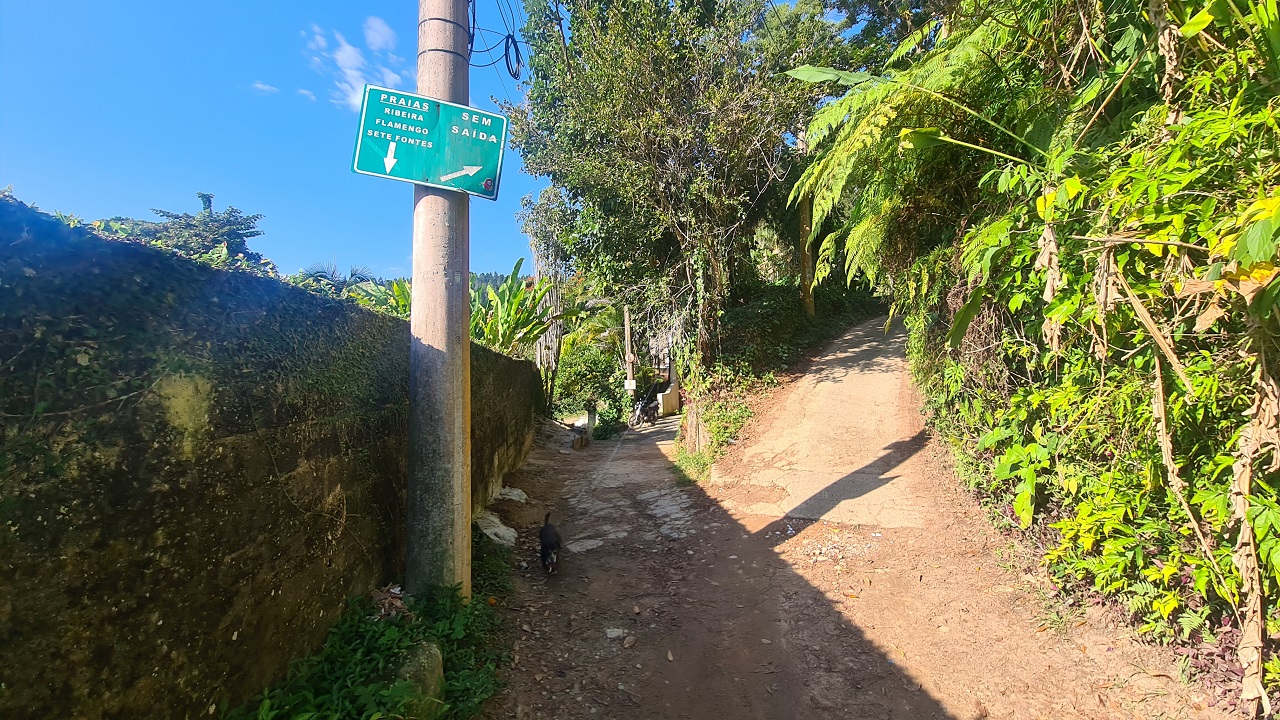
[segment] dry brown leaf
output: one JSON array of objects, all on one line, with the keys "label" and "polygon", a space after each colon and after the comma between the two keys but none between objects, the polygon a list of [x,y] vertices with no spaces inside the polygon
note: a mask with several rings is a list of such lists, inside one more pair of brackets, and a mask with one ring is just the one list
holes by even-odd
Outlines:
[{"label": "dry brown leaf", "polygon": [[1240,597],[1242,601],[1241,636],[1236,649],[1237,659],[1243,670],[1241,698],[1255,716],[1260,702],[1266,716],[1271,716],[1271,704],[1262,682],[1263,670],[1262,665],[1265,627],[1264,600],[1257,541],[1252,525],[1247,519],[1255,460],[1268,451],[1273,455],[1273,468],[1279,461],[1280,447],[1280,386],[1268,371],[1265,355],[1259,355],[1255,380],[1257,389],[1253,405],[1248,414],[1253,417],[1239,435],[1230,494],[1232,522],[1238,529],[1236,548],[1231,557],[1241,577]]},{"label": "dry brown leaf", "polygon": [[1255,296],[1280,274],[1280,268],[1275,268],[1268,274],[1261,277],[1247,276],[1225,279],[1226,284],[1245,298],[1251,304]]},{"label": "dry brown leaf", "polygon": [[1220,306],[1219,300],[1216,297],[1211,303],[1197,318],[1194,328],[1194,332],[1202,332],[1212,326],[1217,320],[1226,315],[1226,311]]},{"label": "dry brown leaf", "polygon": [[638,640],[636,636],[627,636],[622,643],[624,648],[629,648],[635,645]]},{"label": "dry brown leaf", "polygon": [[1192,279],[1188,279],[1183,282],[1177,294],[1181,298],[1189,297],[1195,295],[1215,291],[1216,287],[1215,281]]},{"label": "dry brown leaf", "polygon": [[1104,317],[1111,310],[1119,296],[1119,291],[1116,281],[1116,269],[1113,248],[1109,246],[1100,251],[1098,268],[1095,272],[1094,287],[1095,300],[1100,312]]},{"label": "dry brown leaf", "polygon": [[1063,327],[1061,322],[1052,318],[1046,318],[1042,324],[1042,334],[1046,341],[1050,351],[1055,353],[1060,350],[1061,332]]},{"label": "dry brown leaf", "polygon": [[1176,23],[1167,22],[1167,7],[1164,0],[1150,0],[1148,4],[1148,15],[1156,31],[1158,51],[1165,61],[1164,73],[1161,79],[1160,87],[1166,103],[1171,107],[1169,121],[1173,123],[1180,112],[1173,100],[1180,82],[1186,77],[1180,67],[1181,47],[1183,40]]},{"label": "dry brown leaf", "polygon": [[1058,256],[1059,250],[1055,232],[1051,224],[1046,224],[1039,241],[1040,252],[1034,266],[1037,270],[1042,269],[1046,270],[1045,287],[1042,296],[1046,303],[1052,301],[1064,283],[1059,267]]}]

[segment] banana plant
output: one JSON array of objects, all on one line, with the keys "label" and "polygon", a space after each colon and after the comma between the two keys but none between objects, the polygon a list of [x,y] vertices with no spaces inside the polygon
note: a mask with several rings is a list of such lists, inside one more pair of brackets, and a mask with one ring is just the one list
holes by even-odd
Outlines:
[{"label": "banana plant", "polygon": [[542,302],[552,286],[548,279],[527,282],[519,276],[523,258],[517,261],[510,275],[497,287],[485,287],[481,293],[473,286],[471,290],[471,336],[473,340],[499,352],[514,356],[524,356],[542,335],[546,333],[557,318],[552,315],[552,308]]},{"label": "banana plant", "polygon": [[404,319],[409,319],[411,304],[411,289],[408,279],[397,279],[384,283],[373,281],[361,282],[350,289],[349,294],[360,305],[372,310]]}]

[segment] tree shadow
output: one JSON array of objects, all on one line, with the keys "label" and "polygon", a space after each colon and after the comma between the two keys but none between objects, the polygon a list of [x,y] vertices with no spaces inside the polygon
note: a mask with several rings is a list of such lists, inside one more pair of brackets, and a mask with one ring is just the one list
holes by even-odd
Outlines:
[{"label": "tree shadow", "polygon": [[[838,382],[853,374],[891,370],[901,366],[902,348],[906,339],[902,333],[886,332],[883,323],[869,321],[838,338],[825,348],[823,356],[800,366],[799,373],[811,378],[815,384]],[[901,323],[895,319],[893,326],[898,327]]]},{"label": "tree shadow", "polygon": [[925,448],[928,441],[926,430],[920,430],[914,436],[890,443],[877,458],[848,473],[815,493],[787,512],[786,516],[757,531],[780,541],[784,538],[776,534],[789,519],[819,520],[835,509],[843,502],[857,498],[879,489],[899,477],[888,473]]}]

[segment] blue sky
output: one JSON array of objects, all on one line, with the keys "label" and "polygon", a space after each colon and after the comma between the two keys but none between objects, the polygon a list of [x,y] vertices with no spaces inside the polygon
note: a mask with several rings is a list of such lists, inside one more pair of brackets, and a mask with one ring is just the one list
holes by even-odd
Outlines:
[{"label": "blue sky", "polygon": [[[150,208],[192,212],[199,210],[198,191],[215,193],[215,209],[233,205],[248,213],[261,213],[264,235],[250,243],[287,273],[317,262],[336,262],[341,269],[361,264],[384,276],[407,275],[410,263],[412,187],[405,183],[353,174],[350,168],[358,122],[359,93],[366,82],[413,90],[417,3],[411,0],[289,3],[235,0],[202,4],[155,0],[110,3],[75,0],[0,0],[0,187],[12,184],[16,197],[50,212],[57,210],[91,220],[116,215],[151,218]],[[517,153],[507,152],[498,202],[472,198],[471,266],[474,272],[509,271],[515,260],[530,254],[514,218],[521,197],[546,184],[523,173]],[[516,98],[520,88],[499,65],[471,70],[471,105],[495,111],[491,96]],[[478,26],[502,31],[497,0],[477,0]],[[477,49],[496,43],[501,35],[479,34]]]}]

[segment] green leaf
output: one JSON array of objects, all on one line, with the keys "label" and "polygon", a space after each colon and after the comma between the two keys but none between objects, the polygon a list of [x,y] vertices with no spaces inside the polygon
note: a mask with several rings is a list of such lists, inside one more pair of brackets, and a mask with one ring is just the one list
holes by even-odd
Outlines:
[{"label": "green leaf", "polygon": [[846,86],[853,86],[861,84],[876,77],[868,73],[860,71],[856,72],[843,71],[832,68],[806,65],[786,71],[786,75],[806,82],[815,83],[830,82],[834,81]]},{"label": "green leaf", "polygon": [[1024,490],[1018,493],[1013,502],[1013,509],[1018,518],[1023,529],[1029,528],[1033,517],[1035,496],[1033,491],[1029,490]]},{"label": "green leaf", "polygon": [[1276,235],[1280,227],[1280,219],[1275,214],[1250,224],[1231,253],[1233,259],[1239,260],[1245,267],[1261,261],[1267,261],[1272,259],[1276,250]]},{"label": "green leaf", "polygon": [[945,137],[939,128],[904,128],[899,132],[900,147],[911,149],[924,149],[946,143]]},{"label": "green leaf", "polygon": [[1179,29],[1184,38],[1191,38],[1196,36],[1212,23],[1215,18],[1211,11],[1211,5],[1204,8]]},{"label": "green leaf", "polygon": [[1013,435],[1013,431],[1004,426],[997,426],[983,436],[979,441],[977,448],[979,452],[993,446],[1003,440]]},{"label": "green leaf", "polygon": [[952,326],[947,334],[947,342],[953,348],[958,347],[966,334],[968,326],[981,308],[984,297],[984,286],[979,285],[974,288],[965,304],[957,311],[953,319]]}]

